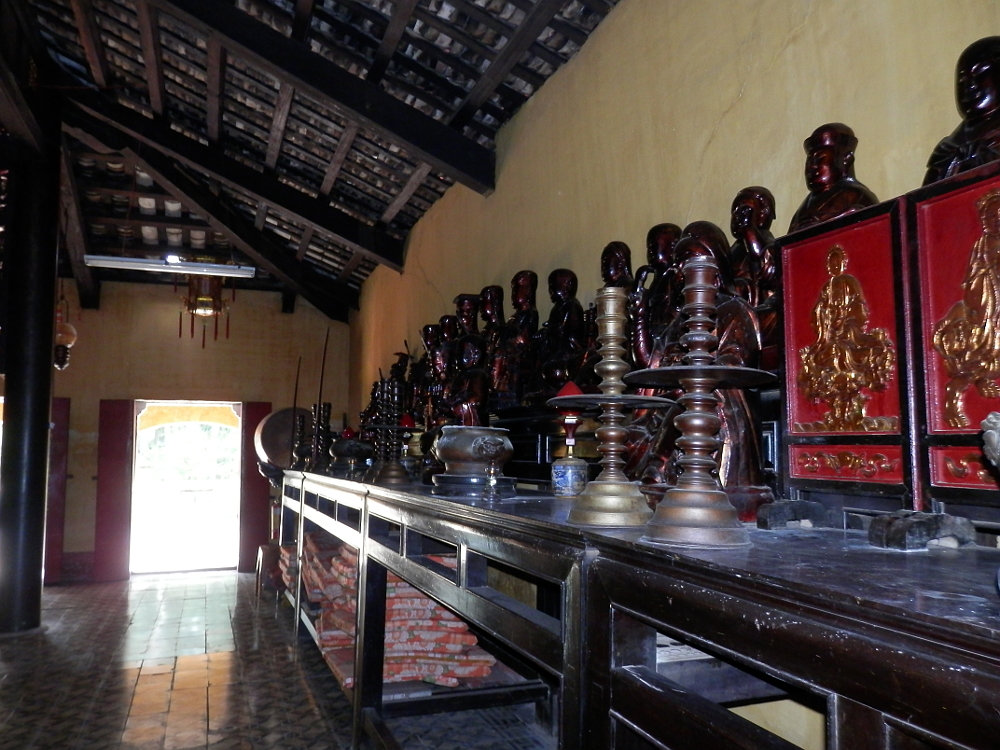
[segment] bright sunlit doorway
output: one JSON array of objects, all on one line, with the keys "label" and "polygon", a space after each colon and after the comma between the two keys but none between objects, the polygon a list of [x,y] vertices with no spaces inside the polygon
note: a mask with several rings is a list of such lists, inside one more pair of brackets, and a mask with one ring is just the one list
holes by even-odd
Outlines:
[{"label": "bright sunlit doorway", "polygon": [[228,402],[136,401],[136,435],[132,495],[130,569],[132,573],[173,572],[237,567],[238,560],[241,463],[241,404]]}]

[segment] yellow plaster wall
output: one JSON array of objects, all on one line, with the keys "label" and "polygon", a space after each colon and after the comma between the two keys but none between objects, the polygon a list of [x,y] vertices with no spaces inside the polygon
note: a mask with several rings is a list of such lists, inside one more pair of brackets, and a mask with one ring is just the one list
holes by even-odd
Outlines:
[{"label": "yellow plaster wall", "polygon": [[201,346],[200,323],[193,341],[186,317],[183,338],[177,337],[180,293],[167,286],[106,283],[102,286],[100,311],[80,310],[72,284],[63,284],[71,309],[70,321],[80,334],[67,369],[54,374],[54,395],[71,398],[70,438],[64,551],[81,552],[93,550],[97,463],[96,450],[100,399],[236,401],[269,401],[275,409],[291,407],[298,359],[302,357],[298,404],[307,406],[317,400],[323,339],[329,326],[330,339],[324,383],[324,400],[331,402],[334,426],[348,405],[349,335],[346,324],[333,322],[300,298],[293,314],[282,314],[280,294],[239,291],[231,309],[230,338],[226,340],[223,324],[217,342],[210,326],[204,350]]},{"label": "yellow plaster wall", "polygon": [[[499,134],[496,192],[485,198],[461,186],[452,187],[411,232],[403,274],[379,267],[366,283],[352,333],[352,410],[360,409],[380,366],[386,368],[405,338],[415,347],[420,326],[452,310],[453,296],[497,283],[508,289],[510,277],[521,268],[535,269],[543,279],[554,267],[570,267],[580,276],[581,302],[590,302],[599,283],[599,255],[606,242],[622,239],[632,247],[634,265],[641,263],[646,230],[658,222],[709,219],[728,229],[729,204],[738,189],[754,183],[770,187],[776,198],[779,236],[805,194],[802,142],[820,123],[843,120],[858,134],[857,176],[883,200],[918,187],[932,146],[958,124],[953,91],[954,65],[961,50],[976,38],[1000,32],[1000,4],[992,0],[842,0],[836,3],[801,0],[623,0],[609,15],[573,61],[558,72]],[[538,302],[543,321],[550,306],[543,289]]]}]

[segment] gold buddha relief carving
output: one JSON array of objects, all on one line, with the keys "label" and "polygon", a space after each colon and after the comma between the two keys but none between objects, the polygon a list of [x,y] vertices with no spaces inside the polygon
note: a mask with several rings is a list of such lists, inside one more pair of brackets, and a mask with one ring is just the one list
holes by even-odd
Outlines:
[{"label": "gold buddha relief carving", "polygon": [[964,394],[973,384],[982,398],[1000,398],[1000,387],[995,381],[1000,375],[1000,190],[993,190],[982,196],[976,203],[982,225],[981,235],[974,243],[962,283],[962,299],[955,303],[934,328],[933,346],[943,360],[948,379],[945,388],[944,418],[952,428],[966,428],[971,423],[964,410]]},{"label": "gold buddha relief carving", "polygon": [[814,343],[799,350],[800,370],[796,379],[809,401],[826,404],[828,410],[819,422],[797,424],[796,428],[805,431],[856,432],[887,431],[898,428],[898,417],[870,416],[865,411],[870,397],[867,392],[886,390],[891,378],[896,358],[894,346],[885,328],[869,328],[870,311],[860,283],[856,277],[846,272],[848,261],[847,254],[840,245],[834,245],[828,252],[826,266],[829,277],[821,290],[811,316],[811,326],[817,338]]}]

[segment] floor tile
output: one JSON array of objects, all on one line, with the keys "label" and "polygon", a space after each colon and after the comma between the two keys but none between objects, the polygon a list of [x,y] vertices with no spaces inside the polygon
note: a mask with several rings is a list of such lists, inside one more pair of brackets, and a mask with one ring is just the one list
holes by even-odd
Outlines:
[{"label": "floor tile", "polygon": [[[293,635],[291,610],[283,600],[255,596],[254,575],[215,571],[202,573],[137,576],[123,583],[47,587],[43,593],[43,633],[0,639],[0,750],[188,750],[196,747],[217,750],[341,750],[350,746],[352,710],[313,644]],[[391,722],[404,750],[459,748],[466,750],[540,750],[553,747],[524,729],[524,722],[504,708],[450,715],[414,717]]]}]

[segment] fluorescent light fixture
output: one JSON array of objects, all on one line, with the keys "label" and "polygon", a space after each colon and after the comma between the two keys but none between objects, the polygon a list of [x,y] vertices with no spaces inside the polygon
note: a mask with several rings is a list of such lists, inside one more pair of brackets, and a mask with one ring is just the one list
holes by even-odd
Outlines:
[{"label": "fluorescent light fixture", "polygon": [[165,258],[146,258],[94,255],[84,255],[84,261],[87,266],[117,269],[186,274],[246,278],[253,278],[257,270],[252,266],[234,265],[180,260],[179,256],[170,255]]}]

